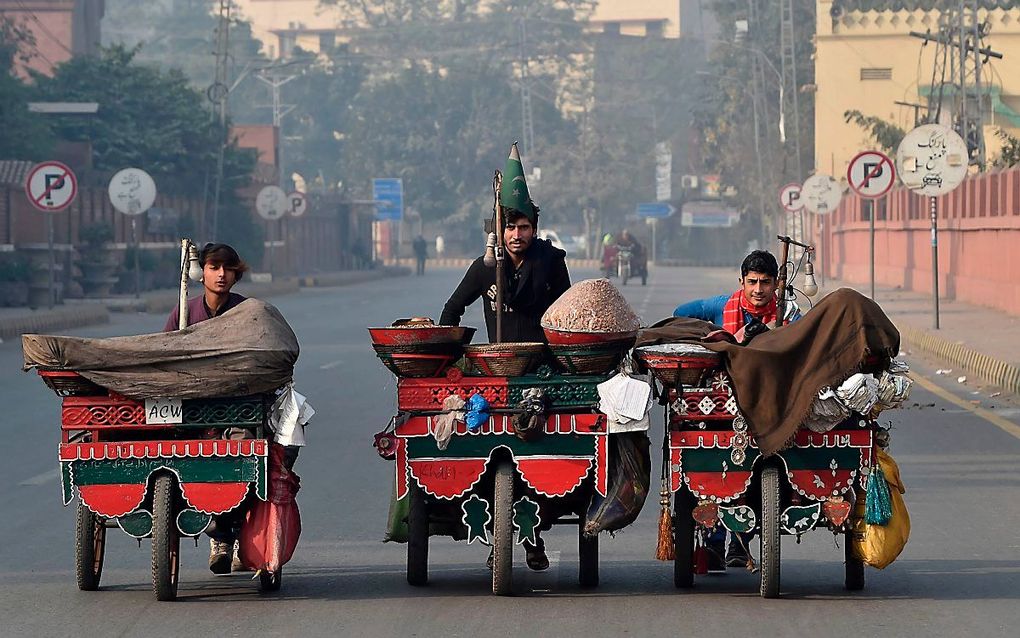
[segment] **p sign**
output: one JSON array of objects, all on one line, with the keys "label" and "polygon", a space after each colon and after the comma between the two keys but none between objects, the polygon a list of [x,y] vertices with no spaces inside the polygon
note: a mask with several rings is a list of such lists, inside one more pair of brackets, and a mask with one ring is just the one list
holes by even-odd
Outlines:
[{"label": "p sign", "polygon": [[794,183],[789,183],[781,188],[780,193],[780,202],[785,211],[792,213],[801,210],[804,205],[801,199],[801,192],[802,188],[800,184]]},{"label": "p sign", "polygon": [[294,217],[300,217],[307,212],[308,206],[307,197],[303,193],[296,191],[287,194],[290,215]]},{"label": "p sign", "polygon": [[886,194],[893,186],[896,178],[894,165],[891,158],[878,151],[866,151],[860,153],[853,158],[848,166],[847,177],[851,189],[863,198],[879,198]]},{"label": "p sign", "polygon": [[28,174],[25,185],[25,190],[31,204],[40,211],[47,212],[57,212],[63,210],[71,205],[77,193],[77,178],[71,169],[64,164],[56,161],[48,161],[35,165]]}]

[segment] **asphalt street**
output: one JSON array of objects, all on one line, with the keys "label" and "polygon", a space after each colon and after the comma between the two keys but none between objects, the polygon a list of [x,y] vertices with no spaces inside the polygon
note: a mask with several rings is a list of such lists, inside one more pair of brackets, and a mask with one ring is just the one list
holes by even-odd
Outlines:
[{"label": "asphalt street", "polygon": [[[365,328],[413,315],[437,315],[462,273],[437,269],[421,277],[403,277],[333,289],[312,289],[271,300],[291,322],[302,344],[295,381],[317,411],[298,464],[303,535],[278,594],[259,596],[249,574],[213,577],[206,568],[208,540],[182,544],[182,574],[178,603],[157,603],[151,593],[149,545],[110,529],[102,585],[99,592],[79,592],[74,583],[74,509],[61,507],[57,467],[59,400],[33,373],[22,373],[20,343],[0,344],[0,431],[3,453],[0,480],[0,636],[471,636],[713,635],[720,636],[1016,636],[1020,614],[1020,440],[1006,430],[917,386],[907,408],[882,415],[894,423],[892,453],[900,465],[913,527],[910,541],[899,560],[882,572],[869,568],[864,592],[843,591],[843,550],[825,530],[783,540],[782,599],[761,600],[756,576],[741,570],[699,579],[694,590],[679,592],[672,586],[672,565],[653,560],[658,509],[653,495],[634,526],[601,541],[601,587],[585,591],[576,584],[576,535],[564,527],[546,535],[552,566],[546,573],[528,573],[520,551],[515,568],[515,598],[492,597],[484,547],[433,539],[429,587],[416,589],[405,582],[403,545],[382,543],[394,466],[378,457],[370,443],[395,411],[395,379],[374,357]],[[628,284],[624,293],[647,324],[668,314],[677,302],[734,290],[735,273],[659,268],[645,287]],[[111,324],[72,334],[106,336],[157,331],[164,323],[163,315],[117,315]],[[916,373],[945,384],[929,363],[907,356]],[[1020,410],[1003,403],[997,414],[1020,423]],[[485,329],[477,303],[464,323]],[[652,425],[653,442],[662,436],[661,414]],[[575,281],[595,273],[574,272]]]}]

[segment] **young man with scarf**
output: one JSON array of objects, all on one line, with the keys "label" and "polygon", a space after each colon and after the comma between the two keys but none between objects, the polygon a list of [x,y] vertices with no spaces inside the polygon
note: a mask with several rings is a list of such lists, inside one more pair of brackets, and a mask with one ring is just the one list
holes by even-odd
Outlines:
[{"label": "young man with scarf", "polygon": [[[673,311],[673,316],[700,319],[720,326],[735,337],[738,343],[746,343],[765,326],[772,328],[777,317],[778,262],[772,254],[763,250],[754,250],[742,262],[739,282],[741,287],[735,293],[691,301],[680,305]],[[709,571],[722,571],[726,566],[737,567],[746,565],[748,561],[747,546],[754,534],[732,534],[727,552],[725,542],[725,529],[718,529],[710,535],[707,545],[709,552]],[[792,301],[788,301],[787,322],[801,319],[801,314]]]},{"label": "young man with scarf", "polygon": [[[536,237],[539,209],[530,198],[518,150],[515,143],[506,162],[500,193],[500,202],[504,209],[504,227],[495,232],[502,232],[506,251],[502,335],[503,342],[545,342],[545,337],[540,321],[543,314],[571,285],[565,261],[566,252],[555,247],[548,241]],[[458,325],[467,307],[483,296],[484,313],[489,341],[496,342],[496,268],[484,265],[484,257],[478,257],[469,267],[463,279],[444,306],[440,320],[440,325]],[[527,566],[534,571],[548,570],[549,564],[543,538],[538,534],[536,544],[524,542]],[[560,513],[543,510],[552,522]],[[490,552],[488,563],[491,569],[493,556]],[[543,524],[541,529],[548,529],[549,525]]]}]

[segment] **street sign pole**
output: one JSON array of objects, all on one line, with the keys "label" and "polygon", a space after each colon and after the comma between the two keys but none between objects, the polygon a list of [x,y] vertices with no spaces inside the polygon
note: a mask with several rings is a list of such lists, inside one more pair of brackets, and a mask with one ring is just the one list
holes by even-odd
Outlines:
[{"label": "street sign pole", "polygon": [[55,231],[53,215],[49,214],[47,218],[48,252],[49,271],[48,276],[48,305],[51,310],[56,303],[55,282],[55,278],[54,274],[55,268],[55,256],[54,239]]},{"label": "street sign pole", "polygon": [[937,197],[933,195],[930,198],[931,243],[932,249],[933,298],[934,328],[940,329],[939,287],[938,272],[938,252]]},{"label": "street sign pole", "polygon": [[869,222],[870,263],[869,267],[870,271],[870,298],[875,301],[875,221],[876,211],[875,200],[872,200],[870,209]]}]

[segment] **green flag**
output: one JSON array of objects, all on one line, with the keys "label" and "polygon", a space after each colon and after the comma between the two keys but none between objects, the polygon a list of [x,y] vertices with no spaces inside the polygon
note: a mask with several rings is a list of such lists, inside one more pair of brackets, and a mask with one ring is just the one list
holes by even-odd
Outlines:
[{"label": "green flag", "polygon": [[524,174],[523,168],[516,141],[512,146],[503,171],[500,195],[500,203],[506,209],[513,209],[526,215],[533,224],[537,225],[538,207],[532,202]]}]

